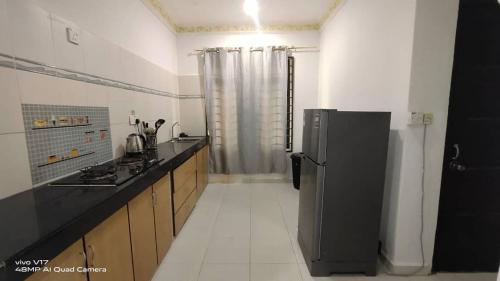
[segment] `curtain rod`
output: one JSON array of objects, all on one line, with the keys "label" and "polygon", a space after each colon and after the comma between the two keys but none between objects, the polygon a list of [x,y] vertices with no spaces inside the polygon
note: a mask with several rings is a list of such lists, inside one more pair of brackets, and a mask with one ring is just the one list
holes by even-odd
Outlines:
[{"label": "curtain rod", "polygon": [[[273,47],[273,50],[290,50],[293,52],[306,52],[310,51],[315,52],[319,52],[319,48],[312,46],[303,46],[299,47],[289,46],[291,47],[283,46],[276,46],[278,47]],[[253,51],[263,51],[263,47],[251,47],[250,49],[251,53]],[[222,48],[220,47],[216,47],[218,48],[209,48],[205,49],[209,52],[218,52],[218,50]],[[229,53],[230,52],[238,52],[242,49],[240,48],[227,48]],[[205,50],[203,49],[195,49],[194,52],[204,52]],[[312,50],[307,50],[310,49]]]}]

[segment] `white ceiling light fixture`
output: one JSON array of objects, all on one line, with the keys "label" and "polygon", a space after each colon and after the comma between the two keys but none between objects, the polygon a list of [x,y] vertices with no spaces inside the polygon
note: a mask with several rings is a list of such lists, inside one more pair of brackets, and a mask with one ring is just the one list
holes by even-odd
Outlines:
[{"label": "white ceiling light fixture", "polygon": [[245,0],[243,8],[245,13],[250,16],[257,16],[259,11],[259,6],[257,1],[255,0]]},{"label": "white ceiling light fixture", "polygon": [[258,31],[260,31],[261,28],[259,18],[259,14],[258,16],[259,10],[259,6],[257,0],[245,0],[243,6],[244,13],[250,16],[254,22]]}]

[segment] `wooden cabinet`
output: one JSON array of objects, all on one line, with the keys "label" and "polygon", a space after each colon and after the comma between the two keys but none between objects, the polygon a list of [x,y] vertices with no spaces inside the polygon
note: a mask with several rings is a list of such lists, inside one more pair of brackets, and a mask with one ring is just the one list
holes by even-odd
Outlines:
[{"label": "wooden cabinet", "polygon": [[129,202],[128,205],[130,229],[133,263],[135,281],[147,281],[151,280],[157,267],[156,237],[155,230],[155,225],[153,201],[153,188],[149,187]]},{"label": "wooden cabinet", "polygon": [[127,208],[126,206],[119,210],[84,236],[86,248],[88,267],[101,268],[106,268],[106,272],[89,272],[90,281],[111,281],[115,280],[126,281],[134,281],[132,265],[132,257],[130,241],[129,222]]},{"label": "wooden cabinet", "polygon": [[158,265],[165,256],[172,243],[174,235],[179,233],[192,211],[198,198],[208,184],[208,146],[206,146],[173,171],[173,186],[168,174],[134,198],[127,205],[116,212],[48,263],[47,267],[84,268],[104,269],[99,272],[92,270],[87,273],[72,272],[68,273],[38,272],[28,277],[27,281],[150,281],[153,276]]},{"label": "wooden cabinet", "polygon": [[171,193],[170,174],[168,174],[153,185],[154,211],[156,238],[156,246],[158,261],[159,265],[169,249],[173,239],[173,224],[172,201]]},{"label": "wooden cabinet", "polygon": [[30,276],[25,280],[30,281],[87,281],[87,274],[84,272],[76,272],[76,269],[79,267],[86,268],[86,260],[83,245],[82,239],[80,239],[57,256],[48,263],[45,267],[54,269],[55,267],[68,268],[75,268],[75,272],[61,273],[55,272],[44,272],[40,271]]},{"label": "wooden cabinet", "polygon": [[196,156],[197,168],[197,184],[196,184],[198,196],[199,198],[203,192],[208,184],[208,171],[209,165],[208,167],[209,153],[209,146],[207,145],[197,152]]}]

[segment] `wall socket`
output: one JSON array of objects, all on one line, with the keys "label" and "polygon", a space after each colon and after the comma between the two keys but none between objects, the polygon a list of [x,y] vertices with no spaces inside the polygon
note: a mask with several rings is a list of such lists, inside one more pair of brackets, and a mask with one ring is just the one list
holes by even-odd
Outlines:
[{"label": "wall socket", "polygon": [[132,115],[129,115],[129,124],[132,125],[136,125],[136,119],[138,119],[138,116],[134,114],[130,114]]},{"label": "wall socket", "polygon": [[78,31],[70,27],[67,27],[66,30],[67,34],[67,38],[68,42],[73,43],[71,44],[79,45],[80,40]]},{"label": "wall socket", "polygon": [[423,116],[423,124],[428,125],[432,124],[433,122],[433,113],[424,113]]},{"label": "wall socket", "polygon": [[433,113],[415,112],[410,112],[409,114],[408,125],[428,125],[432,124],[433,120]]}]

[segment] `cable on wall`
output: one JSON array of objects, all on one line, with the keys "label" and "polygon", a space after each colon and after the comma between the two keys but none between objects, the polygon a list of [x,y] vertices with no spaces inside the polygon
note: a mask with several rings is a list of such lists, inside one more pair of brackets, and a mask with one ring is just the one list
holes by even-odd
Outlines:
[{"label": "cable on wall", "polygon": [[424,211],[425,189],[425,171],[426,155],[425,151],[426,147],[427,131],[427,124],[424,124],[423,140],[422,145],[422,162],[421,185],[421,207],[420,212],[421,218],[420,241],[421,254],[422,264],[420,268],[414,273],[412,274],[416,274],[422,270],[425,266],[425,255],[423,238],[424,232]]},{"label": "cable on wall", "polygon": [[421,184],[421,189],[420,212],[420,231],[419,240],[420,244],[421,264],[416,270],[412,272],[407,274],[403,274],[387,273],[388,275],[395,276],[412,276],[417,274],[425,268],[425,254],[423,238],[424,234],[424,217],[425,183],[425,174],[426,152],[427,126],[427,124],[424,124],[423,132],[422,151],[422,161]]}]

